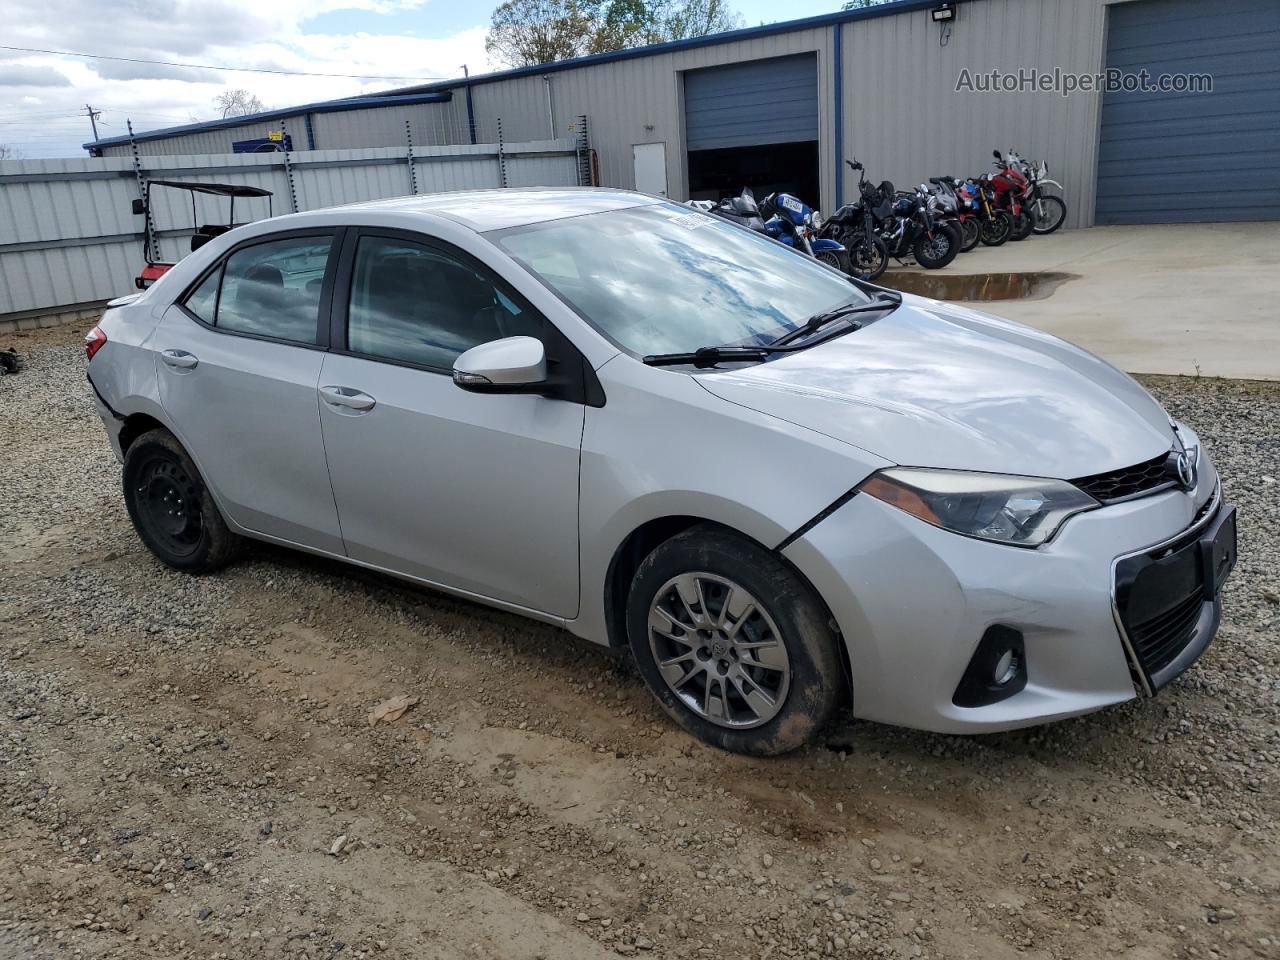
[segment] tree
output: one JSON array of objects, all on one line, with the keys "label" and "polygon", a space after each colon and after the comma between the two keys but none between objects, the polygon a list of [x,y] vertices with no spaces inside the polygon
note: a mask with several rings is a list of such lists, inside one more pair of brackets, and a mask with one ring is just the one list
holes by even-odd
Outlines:
[{"label": "tree", "polygon": [[888,0],[846,0],[840,8],[844,11],[849,11],[870,8],[890,1]]},{"label": "tree", "polygon": [[494,12],[485,48],[492,57],[511,66],[533,65],[589,54],[601,53],[730,30],[742,26],[742,18],[728,7],[725,0],[505,0]]},{"label": "tree", "polygon": [[11,159],[21,159],[23,155],[21,151],[16,148],[6,144],[0,144],[0,160]]},{"label": "tree", "polygon": [[214,107],[219,111],[222,118],[241,116],[261,112],[267,108],[257,96],[242,88],[225,90],[214,99]]},{"label": "tree", "polygon": [[597,0],[505,0],[493,12],[485,44],[487,53],[496,60],[513,67],[539,64],[579,56],[590,51],[592,37],[595,33],[599,11]]}]

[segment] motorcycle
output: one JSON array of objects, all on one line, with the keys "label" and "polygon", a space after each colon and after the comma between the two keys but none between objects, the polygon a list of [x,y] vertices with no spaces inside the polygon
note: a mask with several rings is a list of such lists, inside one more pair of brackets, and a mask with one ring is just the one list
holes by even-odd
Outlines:
[{"label": "motorcycle", "polygon": [[1036,234],[1047,235],[1059,229],[1065,220],[1066,208],[1063,199],[1045,192],[1045,187],[1052,185],[1060,191],[1064,190],[1062,184],[1049,178],[1047,165],[1043,160],[1034,165],[1010,149],[1007,154],[1008,162],[1025,176],[1029,183],[1029,191],[1024,201],[1024,205],[1033,223],[1033,230]]},{"label": "motorcycle", "polygon": [[936,196],[943,209],[949,211],[950,222],[954,222],[961,234],[961,253],[970,252],[981,240],[981,226],[980,213],[977,202],[964,188],[963,182],[949,176],[930,178],[930,192]]},{"label": "motorcycle", "polygon": [[1030,236],[1034,228],[1034,224],[1024,204],[1030,193],[1030,184],[1028,178],[1011,163],[1006,161],[999,150],[993,150],[994,164],[998,171],[989,177],[989,181],[995,193],[995,206],[1008,210],[1013,219],[1013,228],[1009,240],[1020,241]]},{"label": "motorcycle", "polygon": [[821,222],[816,212],[793,195],[773,192],[757,203],[749,186],[739,196],[726,199],[711,205],[707,212],[768,236],[846,274],[850,272],[848,250],[839,242],[818,236]]},{"label": "motorcycle", "polygon": [[1012,232],[1013,226],[1012,215],[1006,210],[997,208],[994,204],[994,192],[983,178],[970,178],[958,184],[957,190],[972,204],[979,222],[980,240],[986,246],[1000,246],[1008,240]]},{"label": "motorcycle", "polygon": [[866,182],[863,165],[855,160],[845,160],[848,165],[859,173],[858,199],[839,208],[822,223],[819,233],[820,237],[841,243],[848,251],[851,275],[869,281],[877,279],[887,268],[889,255],[886,244],[877,233],[875,217],[871,209],[880,202],[877,190]]},{"label": "motorcycle", "polygon": [[880,238],[885,242],[889,255],[902,262],[910,258],[926,269],[939,269],[951,263],[959,252],[961,241],[959,231],[952,225],[935,220],[928,202],[928,194],[919,188],[913,193],[895,191],[891,182],[885,181],[877,188],[881,201],[872,208]]}]

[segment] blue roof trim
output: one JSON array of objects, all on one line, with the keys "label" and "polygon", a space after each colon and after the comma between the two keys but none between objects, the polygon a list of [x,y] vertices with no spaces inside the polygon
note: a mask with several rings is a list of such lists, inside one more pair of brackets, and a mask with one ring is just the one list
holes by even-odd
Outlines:
[{"label": "blue roof trim", "polygon": [[[413,93],[457,88],[545,74],[631,59],[698,48],[870,19],[919,10],[933,9],[941,5],[944,0],[891,0],[873,7],[848,11],[842,11],[697,37],[513,69],[386,91],[383,95]],[[956,4],[971,0],[951,0]]]},{"label": "blue roof trim", "polygon": [[[662,54],[859,21],[938,7],[944,0],[890,0],[873,7],[832,13],[640,47],[422,85],[393,89],[368,97],[354,97],[250,115],[156,130],[135,135],[135,141],[143,142],[189,133],[228,128],[258,121],[297,116],[307,112],[332,112],[398,104],[442,102],[451,98],[453,90],[483,84]],[[119,136],[83,144],[85,149],[129,143],[129,136]],[[958,5],[972,0],[951,0]]]},{"label": "blue roof trim", "polygon": [[[253,123],[300,116],[310,113],[332,113],[383,106],[447,102],[452,99],[452,91],[394,95],[390,93],[320,102],[211,121],[201,122],[143,132],[135,135],[133,139],[138,142],[157,140],[184,134],[231,128]],[[86,149],[130,143],[130,138],[126,135],[97,140],[81,145]]]}]

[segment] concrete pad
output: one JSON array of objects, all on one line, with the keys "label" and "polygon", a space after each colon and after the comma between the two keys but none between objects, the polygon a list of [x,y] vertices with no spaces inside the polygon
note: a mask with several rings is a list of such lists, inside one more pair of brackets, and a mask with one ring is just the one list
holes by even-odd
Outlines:
[{"label": "concrete pad", "polygon": [[[1280,380],[1280,222],[1096,227],[1040,236],[994,248],[980,246],[934,274],[961,275],[1057,271],[1079,275],[1059,285],[1044,299],[965,302],[978,309],[1032,325],[1085,347],[1128,372]],[[892,287],[893,264],[882,282]]]}]

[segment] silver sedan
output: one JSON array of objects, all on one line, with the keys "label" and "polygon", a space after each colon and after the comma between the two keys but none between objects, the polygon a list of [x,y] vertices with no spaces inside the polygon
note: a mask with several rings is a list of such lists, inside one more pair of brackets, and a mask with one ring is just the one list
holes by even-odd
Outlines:
[{"label": "silver sedan", "polygon": [[862,718],[947,732],[990,732],[1065,717],[1154,693],[1201,655],[1221,619],[1220,588],[1235,559],[1235,518],[1195,432],[1172,420],[1133,379],[1065,341],[973,311],[856,282],[767,238],[661,199],[608,189],[481,192],[396,199],[288,216],[234,229],[188,256],[145,292],[116,301],[87,339],[90,381],[122,470],[126,504],[141,540],[165,564],[197,574],[221,568],[248,537],[340,559],[555,624],[596,643],[629,647],[645,680],[670,716],[698,736],[725,749],[768,755],[806,743],[842,703]]}]

